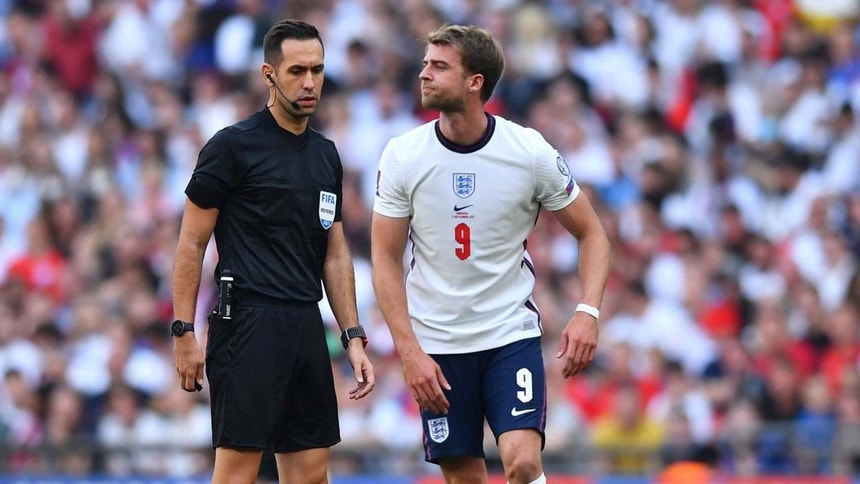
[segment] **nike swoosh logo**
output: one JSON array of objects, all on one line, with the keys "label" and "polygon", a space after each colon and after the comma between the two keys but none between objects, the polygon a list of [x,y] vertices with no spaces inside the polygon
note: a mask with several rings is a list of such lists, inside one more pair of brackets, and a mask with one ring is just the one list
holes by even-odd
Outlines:
[{"label": "nike swoosh logo", "polygon": [[516,407],[512,407],[511,414],[514,418],[515,417],[535,411],[537,409],[531,408],[533,409],[527,409],[519,410],[518,411]]},{"label": "nike swoosh logo", "polygon": [[458,207],[455,203],[454,210],[456,212],[458,212],[466,209],[473,206],[474,204]]}]

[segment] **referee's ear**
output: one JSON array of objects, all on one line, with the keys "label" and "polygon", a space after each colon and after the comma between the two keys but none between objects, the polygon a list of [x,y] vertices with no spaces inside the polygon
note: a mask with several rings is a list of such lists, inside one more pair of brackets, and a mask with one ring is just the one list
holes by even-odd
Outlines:
[{"label": "referee's ear", "polygon": [[267,81],[267,85],[272,86],[274,85],[273,74],[273,69],[267,64],[263,64],[262,68],[262,72],[263,76]]}]

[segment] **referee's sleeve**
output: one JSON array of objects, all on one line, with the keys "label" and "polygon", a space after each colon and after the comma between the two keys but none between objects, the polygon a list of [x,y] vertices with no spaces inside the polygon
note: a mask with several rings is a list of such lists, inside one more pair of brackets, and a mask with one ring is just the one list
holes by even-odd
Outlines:
[{"label": "referee's sleeve", "polygon": [[333,156],[336,161],[336,198],[335,215],[334,222],[342,222],[343,189],[343,168],[341,159],[337,149],[335,146]]},{"label": "referee's sleeve", "polygon": [[236,183],[235,166],[237,162],[230,143],[230,132],[224,128],[212,137],[200,151],[195,169],[185,190],[186,195],[195,204],[203,208],[213,208],[222,209],[231,189]]},{"label": "referee's sleeve", "polygon": [[376,212],[389,217],[401,218],[411,216],[410,199],[403,179],[404,171],[395,154],[395,144],[393,140],[386,145],[381,156],[377,176],[377,186],[373,209]]}]

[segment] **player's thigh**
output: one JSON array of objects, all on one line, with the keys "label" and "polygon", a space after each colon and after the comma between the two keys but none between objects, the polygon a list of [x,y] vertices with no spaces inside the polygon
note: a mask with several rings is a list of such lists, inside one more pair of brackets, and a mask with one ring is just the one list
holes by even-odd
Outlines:
[{"label": "player's thigh", "polygon": [[546,381],[540,342],[540,338],[531,338],[515,342],[495,350],[485,372],[483,381],[485,409],[488,423],[494,434],[498,443],[499,436],[508,431],[523,429],[534,429],[543,438],[546,420]]},{"label": "player's thigh", "polygon": [[295,484],[324,484],[328,482],[327,468],[330,452],[328,447],[303,450],[303,451],[284,453],[275,453],[280,483]]},{"label": "player's thigh", "polygon": [[535,429],[530,428],[506,431],[499,436],[498,441],[500,456],[506,471],[513,469],[520,471],[528,470],[532,474],[539,475],[541,471],[541,459],[540,455],[543,439],[540,433]]},{"label": "player's thigh", "polygon": [[447,355],[431,355],[437,363],[451,386],[451,390],[443,390],[450,405],[447,414],[436,413],[421,409],[421,413],[424,435],[425,461],[439,464],[442,459],[457,457],[472,457],[483,458],[483,396],[481,392],[480,375],[481,360],[484,356],[480,353]]}]

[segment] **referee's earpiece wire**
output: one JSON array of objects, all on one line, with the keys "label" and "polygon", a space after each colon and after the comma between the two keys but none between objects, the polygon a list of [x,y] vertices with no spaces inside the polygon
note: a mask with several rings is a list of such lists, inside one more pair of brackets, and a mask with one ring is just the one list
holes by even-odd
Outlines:
[{"label": "referee's earpiece wire", "polygon": [[[299,111],[303,108],[295,101],[289,99],[286,96],[274,80],[271,73],[267,73],[266,76],[267,78],[281,95],[295,110]],[[267,109],[268,108],[274,105],[274,100],[271,105],[267,105]]]}]

